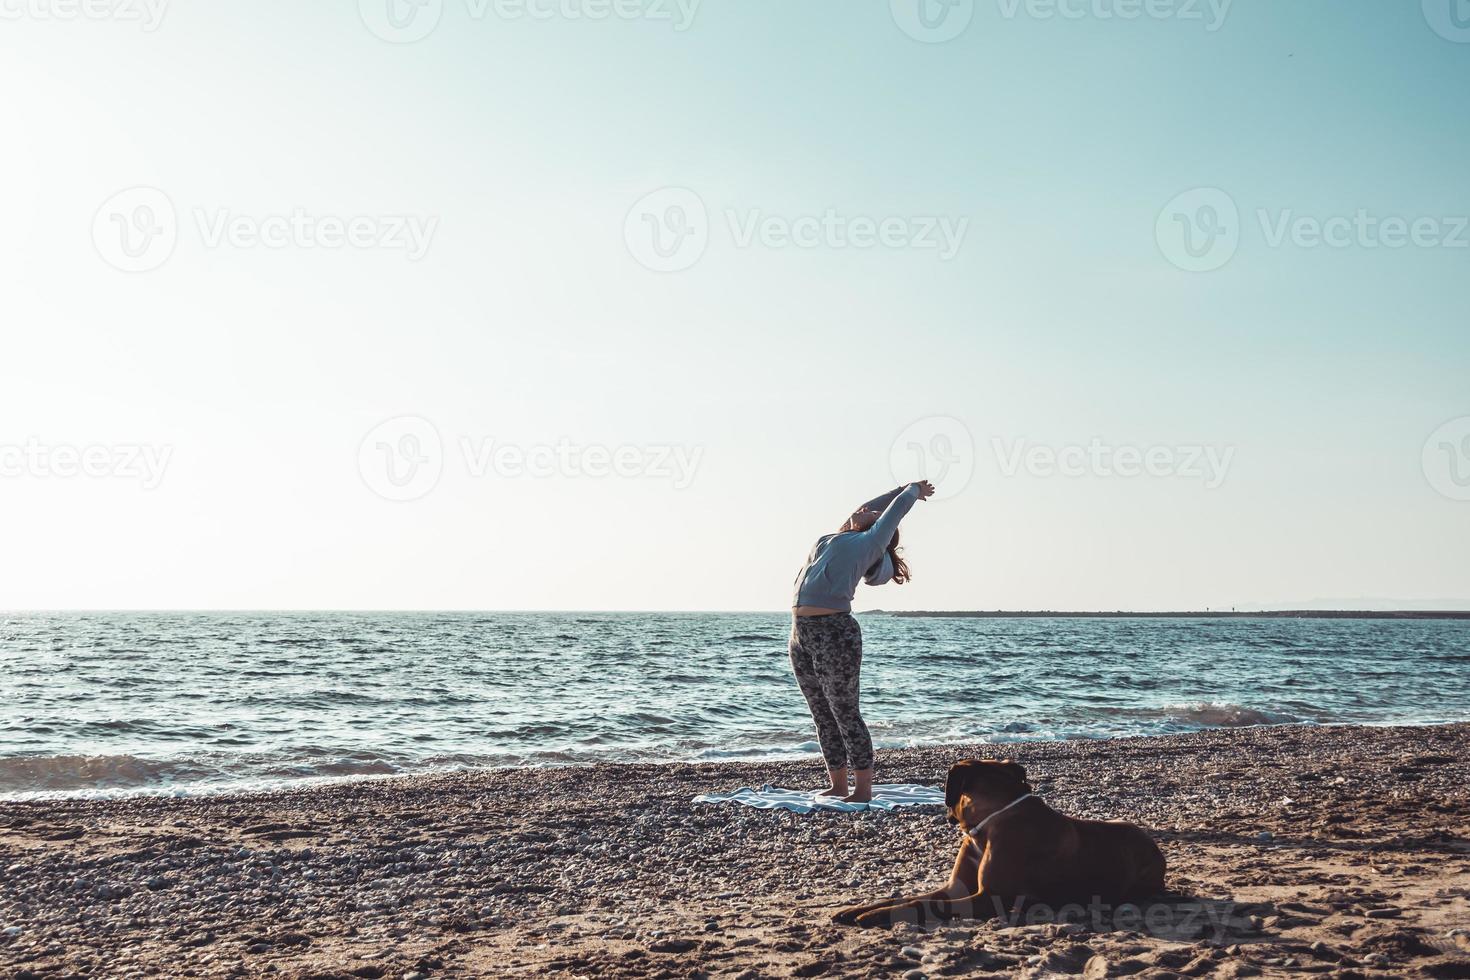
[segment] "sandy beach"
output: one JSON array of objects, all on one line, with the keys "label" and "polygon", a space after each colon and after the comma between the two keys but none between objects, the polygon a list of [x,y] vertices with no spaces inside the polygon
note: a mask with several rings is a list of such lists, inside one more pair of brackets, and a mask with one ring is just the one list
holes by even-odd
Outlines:
[{"label": "sandy beach", "polygon": [[860,930],[831,924],[832,911],[857,901],[932,887],[944,879],[959,839],[934,807],[884,813],[808,815],[689,803],[695,794],[753,784],[814,785],[815,762],[520,769],[368,781],[258,795],[0,804],[0,967],[8,977],[246,976],[400,978],[557,975],[598,977],[799,976],[1275,976],[1470,977],[1470,725],[1412,728],[1260,728],[1121,740],[943,747],[881,754],[882,780],[938,783],[955,758],[1008,756],[1024,762],[1044,799],[1070,815],[1131,819],[1149,828],[1168,856],[1173,899],[1142,909],[1090,909],[1063,922],[955,922],[933,929]]}]

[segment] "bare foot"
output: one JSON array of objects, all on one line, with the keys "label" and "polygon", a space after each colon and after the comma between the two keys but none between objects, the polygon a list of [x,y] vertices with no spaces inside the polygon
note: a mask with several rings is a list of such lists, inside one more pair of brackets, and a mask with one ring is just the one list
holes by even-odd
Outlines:
[{"label": "bare foot", "polygon": [[867,803],[871,801],[872,795],[873,769],[870,767],[866,769],[857,770],[853,772],[854,791],[844,798],[846,802],[855,803]]},{"label": "bare foot", "polygon": [[846,796],[848,792],[848,768],[844,766],[829,766],[828,771],[830,788],[817,794],[818,796],[827,797]]}]

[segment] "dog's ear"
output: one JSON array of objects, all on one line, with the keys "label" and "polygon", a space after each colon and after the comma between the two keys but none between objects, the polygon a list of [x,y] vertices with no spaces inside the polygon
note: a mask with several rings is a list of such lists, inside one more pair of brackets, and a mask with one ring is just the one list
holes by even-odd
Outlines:
[{"label": "dog's ear", "polygon": [[1027,779],[1027,775],[1023,766],[1018,763],[1008,759],[1002,761],[1002,767],[1008,774],[1014,777],[1016,781],[1028,791],[1030,791],[1031,786]]},{"label": "dog's ear", "polygon": [[952,765],[947,775],[945,784],[946,808],[953,808],[958,802],[960,796],[968,786],[969,778],[975,769],[973,760],[962,760]]}]

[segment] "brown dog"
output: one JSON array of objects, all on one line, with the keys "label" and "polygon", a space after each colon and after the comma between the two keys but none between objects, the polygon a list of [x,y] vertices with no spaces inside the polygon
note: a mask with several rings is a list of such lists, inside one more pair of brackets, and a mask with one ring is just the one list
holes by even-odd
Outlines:
[{"label": "brown dog", "polygon": [[967,832],[947,885],[929,893],[843,909],[834,916],[836,922],[879,927],[898,921],[924,922],[953,918],[990,918],[1026,904],[1045,903],[1053,907],[1094,901],[1110,904],[1164,892],[1165,858],[1144,830],[1130,823],[1076,819],[1061,815],[1032,794],[1023,766],[1009,761],[964,760],[951,767],[946,782],[947,819]]}]

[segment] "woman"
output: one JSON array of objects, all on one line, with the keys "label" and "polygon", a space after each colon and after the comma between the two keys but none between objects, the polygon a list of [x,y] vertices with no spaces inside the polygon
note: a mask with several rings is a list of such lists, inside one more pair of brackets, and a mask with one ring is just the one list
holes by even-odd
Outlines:
[{"label": "woman", "polygon": [[[871,798],[873,755],[872,740],[859,712],[861,631],[850,610],[859,579],[871,585],[907,582],[911,573],[898,552],[898,525],[915,501],[929,498],[936,489],[926,480],[896,489],[859,507],[837,532],[818,539],[796,579],[789,653],[792,667],[816,725],[819,743],[829,771],[830,787],[819,795],[843,797],[848,802],[868,802]],[[847,790],[849,770],[855,782],[851,793]]]}]

